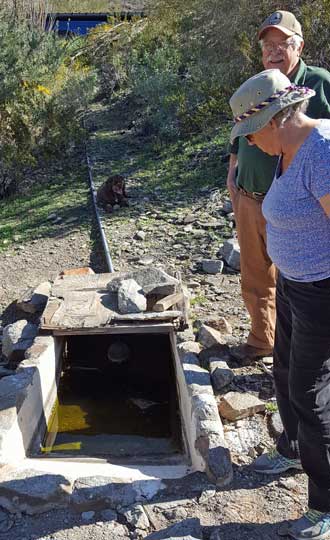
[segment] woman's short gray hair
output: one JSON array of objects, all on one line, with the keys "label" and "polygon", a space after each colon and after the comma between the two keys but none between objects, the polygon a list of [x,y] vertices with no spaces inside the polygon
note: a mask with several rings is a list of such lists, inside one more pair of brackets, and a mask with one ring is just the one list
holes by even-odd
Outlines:
[{"label": "woman's short gray hair", "polygon": [[309,98],[284,108],[273,117],[278,123],[279,127],[281,127],[289,120],[290,120],[300,113],[305,113],[307,109],[309,102]]}]

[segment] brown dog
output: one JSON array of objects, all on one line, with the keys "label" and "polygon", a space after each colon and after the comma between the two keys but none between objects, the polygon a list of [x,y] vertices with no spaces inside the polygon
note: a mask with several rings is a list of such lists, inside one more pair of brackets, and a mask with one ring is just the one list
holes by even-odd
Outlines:
[{"label": "brown dog", "polygon": [[121,207],[125,207],[129,206],[127,199],[127,195],[125,185],[125,180],[123,176],[119,175],[113,175],[108,178],[99,188],[97,191],[97,204],[101,207],[110,212],[112,211],[114,205],[118,204]]}]

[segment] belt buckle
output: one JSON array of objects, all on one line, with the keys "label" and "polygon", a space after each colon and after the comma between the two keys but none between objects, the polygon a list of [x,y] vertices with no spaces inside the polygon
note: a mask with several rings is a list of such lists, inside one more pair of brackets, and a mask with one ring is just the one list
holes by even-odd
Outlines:
[{"label": "belt buckle", "polygon": [[256,192],[252,192],[253,197],[255,197],[257,199],[263,199],[265,195],[264,193]]}]

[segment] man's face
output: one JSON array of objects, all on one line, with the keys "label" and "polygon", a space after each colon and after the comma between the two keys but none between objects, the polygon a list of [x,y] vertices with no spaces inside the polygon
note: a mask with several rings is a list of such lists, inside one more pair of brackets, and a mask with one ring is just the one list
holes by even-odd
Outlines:
[{"label": "man's face", "polygon": [[281,72],[287,76],[291,74],[297,65],[299,60],[300,55],[303,48],[303,41],[297,49],[296,46],[292,41],[292,37],[287,37],[281,30],[274,28],[269,28],[262,36],[262,61],[265,69],[280,69]]}]

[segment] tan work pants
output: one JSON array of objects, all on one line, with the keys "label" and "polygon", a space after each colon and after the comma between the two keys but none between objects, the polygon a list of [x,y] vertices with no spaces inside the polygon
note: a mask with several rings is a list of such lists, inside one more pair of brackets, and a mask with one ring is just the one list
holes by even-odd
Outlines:
[{"label": "tan work pants", "polygon": [[266,251],[266,223],[261,211],[261,202],[251,199],[239,191],[235,197],[233,206],[235,214],[238,237],[240,248],[241,280],[241,287],[243,300],[251,318],[251,329],[247,342],[253,346],[264,349],[272,348],[274,344],[274,338],[276,314],[275,307],[275,294],[277,271]]}]

